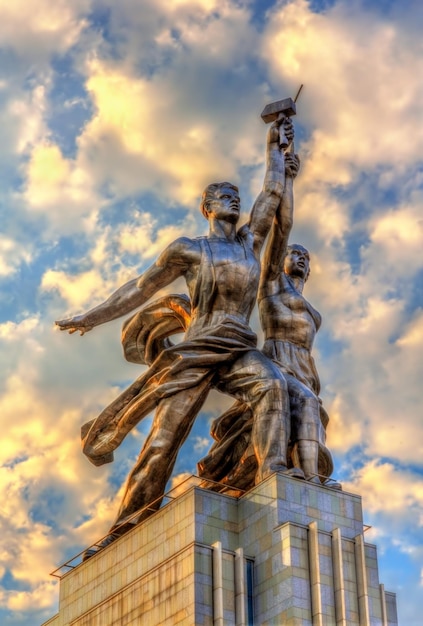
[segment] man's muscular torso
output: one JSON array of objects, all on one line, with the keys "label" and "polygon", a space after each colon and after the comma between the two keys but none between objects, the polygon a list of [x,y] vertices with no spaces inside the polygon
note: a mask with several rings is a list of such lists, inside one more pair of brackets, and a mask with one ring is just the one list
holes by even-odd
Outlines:
[{"label": "man's muscular torso", "polygon": [[[203,238],[203,245],[207,246],[211,258],[214,281],[214,291],[212,295],[207,301],[207,310],[201,310],[201,302],[199,308],[193,310],[193,317],[197,319],[207,314],[216,314],[221,312],[235,317],[247,324],[256,299],[260,273],[260,264],[253,251],[251,233],[244,227],[239,235],[233,240],[216,237]],[[202,254],[200,239],[185,239],[179,241],[179,248],[180,262],[187,264],[184,273],[192,302],[200,278]]]}]

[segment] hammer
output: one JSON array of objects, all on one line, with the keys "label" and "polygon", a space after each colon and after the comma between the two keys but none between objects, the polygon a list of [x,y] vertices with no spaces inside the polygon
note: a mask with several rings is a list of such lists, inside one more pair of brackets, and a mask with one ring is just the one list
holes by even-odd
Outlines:
[{"label": "hammer", "polygon": [[292,98],[287,98],[266,105],[261,114],[262,119],[266,124],[277,120],[282,113],[284,117],[290,117],[296,114],[296,105]]},{"label": "hammer", "polygon": [[[273,122],[282,117],[290,117],[296,114],[296,102],[303,86],[302,84],[294,100],[292,98],[288,98],[271,103],[265,106],[261,114],[262,119],[266,124],[272,122]],[[286,148],[288,144],[287,138],[282,134],[280,141],[281,148]]]}]

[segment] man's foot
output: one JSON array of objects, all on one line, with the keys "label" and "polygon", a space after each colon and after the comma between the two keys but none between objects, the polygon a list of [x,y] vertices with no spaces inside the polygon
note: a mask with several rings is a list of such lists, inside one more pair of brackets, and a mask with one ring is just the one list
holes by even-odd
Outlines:
[{"label": "man's foot", "polygon": [[90,462],[96,466],[100,466],[104,464],[113,462],[114,458],[114,454],[113,451],[107,453],[101,454],[96,453],[92,446],[88,445],[86,440],[90,431],[92,426],[97,418],[96,418],[82,425],[81,430],[81,438],[83,446],[83,452],[87,457],[90,461]]},{"label": "man's foot", "polygon": [[342,491],[342,484],[333,479],[327,479],[323,484],[323,486],[328,487],[332,489]]},{"label": "man's foot", "polygon": [[123,535],[115,533],[111,533],[100,542],[85,550],[82,556],[82,560],[83,562],[87,560],[96,554],[116,540]]},{"label": "man's foot", "polygon": [[310,483],[319,485],[320,487],[322,484],[322,483],[318,475],[312,474],[311,476],[307,477],[306,476],[306,481]]},{"label": "man's foot", "polygon": [[[335,490],[342,490],[342,486],[341,483],[340,483],[335,480],[330,478],[326,478],[325,480],[321,480],[321,478],[317,475],[313,474],[308,479],[306,476],[306,481],[317,485],[322,486],[328,487]],[[324,478],[323,476],[322,479]]]},{"label": "man's foot", "polygon": [[305,479],[305,475],[302,469],[295,467],[294,467],[287,469],[283,470],[279,470],[277,471],[281,472],[286,475],[303,480]]},{"label": "man's foot", "polygon": [[257,484],[269,476],[275,473],[281,473],[288,476],[304,480],[305,478],[304,472],[299,468],[295,467],[289,468],[284,465],[275,463],[270,465],[265,471],[257,474],[256,477],[256,484]]}]

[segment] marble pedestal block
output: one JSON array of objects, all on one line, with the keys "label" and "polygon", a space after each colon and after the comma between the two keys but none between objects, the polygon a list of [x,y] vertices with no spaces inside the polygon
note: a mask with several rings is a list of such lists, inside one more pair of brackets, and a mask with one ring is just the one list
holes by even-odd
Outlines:
[{"label": "marble pedestal block", "polygon": [[276,473],[240,498],[191,487],[151,517],[95,556],[63,575],[60,584],[59,613],[44,626],[225,626],[262,625],[308,626],[398,626],[395,594],[387,592],[379,581],[376,547],[364,541],[361,500],[359,496],[333,490]]}]

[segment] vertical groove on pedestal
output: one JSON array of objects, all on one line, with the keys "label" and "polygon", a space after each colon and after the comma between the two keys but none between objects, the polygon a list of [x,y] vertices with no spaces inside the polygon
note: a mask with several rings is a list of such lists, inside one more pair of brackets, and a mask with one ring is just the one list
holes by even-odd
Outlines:
[{"label": "vertical groove on pedestal", "polygon": [[235,567],[235,614],[236,626],[246,626],[246,596],[245,565],[243,549],[238,547],[235,552],[234,569]]},{"label": "vertical groove on pedestal", "polygon": [[213,626],[224,626],[223,597],[223,570],[222,547],[222,543],[218,541],[211,545],[213,549],[212,558],[213,588]]},{"label": "vertical groove on pedestal", "polygon": [[355,537],[355,557],[357,577],[357,583],[358,601],[360,626],[370,626],[368,592],[364,540],[363,535],[359,535]]},{"label": "vertical groove on pedestal", "polygon": [[347,626],[346,615],[345,592],[345,587],[343,565],[341,529],[335,528],[332,534],[332,554],[333,562],[334,584],[335,606],[336,626]]},{"label": "vertical groove on pedestal", "polygon": [[380,594],[382,613],[382,626],[388,626],[388,623],[387,610],[385,592],[384,586],[385,585],[381,584],[379,586],[380,590]]},{"label": "vertical groove on pedestal", "polygon": [[311,522],[309,525],[309,539],[308,543],[309,551],[309,561],[310,575],[311,597],[312,619],[313,626],[324,626],[322,616],[321,582],[320,575],[319,551],[318,544],[318,529],[317,522]]}]

